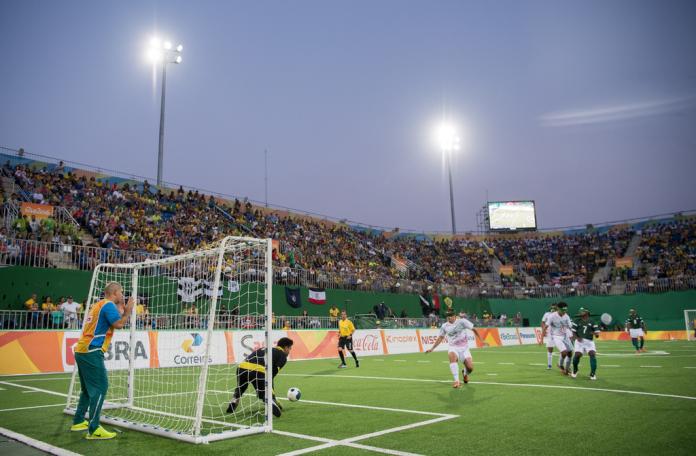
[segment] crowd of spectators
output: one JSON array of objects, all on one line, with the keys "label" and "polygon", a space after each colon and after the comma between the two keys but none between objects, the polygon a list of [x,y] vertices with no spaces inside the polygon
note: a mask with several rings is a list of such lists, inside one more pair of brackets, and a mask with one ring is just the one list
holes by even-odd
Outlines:
[{"label": "crowd of spectators", "polygon": [[[548,235],[543,233],[516,237],[494,237],[484,241],[460,239],[448,240],[417,239],[411,236],[389,236],[379,232],[355,229],[346,225],[300,215],[263,210],[247,201],[228,201],[181,188],[164,192],[151,187],[147,181],[140,183],[109,184],[83,173],[66,170],[62,163],[52,168],[36,169],[23,165],[11,166],[8,161],[3,168],[3,174],[13,177],[22,195],[32,201],[66,208],[84,231],[92,236],[94,250],[78,249],[73,250],[73,262],[83,269],[88,269],[105,260],[106,252],[137,252],[161,255],[175,254],[207,246],[226,235],[246,235],[275,239],[273,254],[275,280],[281,283],[302,271],[309,273],[320,287],[330,275],[332,284],[346,287],[376,283],[397,284],[401,281],[426,282],[436,286],[483,286],[481,274],[492,272],[491,260],[496,257],[505,265],[513,265],[513,275],[503,277],[502,285],[516,285],[522,275],[533,276],[540,285],[566,285],[581,286],[591,283],[593,275],[615,258],[623,256],[635,232],[627,226],[600,232],[592,231],[571,235]],[[651,274],[657,277],[675,277],[695,274],[696,228],[692,221],[645,228],[635,261],[646,264],[637,275],[630,271],[620,271],[621,277],[630,279]],[[12,222],[12,234],[0,230],[0,255],[44,255],[48,252],[25,252],[26,248],[46,248],[13,243],[13,239],[29,239],[63,243],[76,243],[80,237],[72,223],[59,223],[53,218],[38,220],[32,217],[21,216]],[[2,194],[3,200],[20,201],[20,195]]]},{"label": "crowd of spectators", "polygon": [[664,278],[678,278],[696,276],[696,221],[689,219],[666,224],[660,224],[644,227],[641,234],[641,242],[635,255],[644,266],[639,269],[638,273],[639,277]]},{"label": "crowd of spectators", "polygon": [[627,228],[610,230],[602,233],[591,232],[572,235],[559,235],[549,236],[542,234],[533,237],[513,238],[494,238],[487,240],[487,244],[494,250],[496,256],[505,264],[513,265],[516,269],[534,277],[541,284],[558,284],[565,285],[590,283],[594,274],[611,260],[624,254],[634,234],[633,230]]}]

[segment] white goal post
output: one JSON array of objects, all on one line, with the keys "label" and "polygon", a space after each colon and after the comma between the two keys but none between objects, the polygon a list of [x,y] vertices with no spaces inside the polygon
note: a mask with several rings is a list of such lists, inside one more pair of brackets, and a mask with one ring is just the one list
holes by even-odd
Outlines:
[{"label": "white goal post", "polygon": [[[123,287],[125,300],[133,296],[139,305],[133,308],[128,325],[115,332],[105,359],[109,385],[101,415],[101,422],[194,443],[203,443],[255,433],[270,432],[273,428],[271,379],[266,375],[265,396],[261,401],[252,389],[243,396],[233,413],[227,413],[227,407],[237,384],[236,367],[243,360],[233,351],[231,329],[242,327],[265,331],[265,336],[254,341],[255,346],[271,347],[272,338],[272,240],[227,236],[211,248],[152,261],[118,264],[99,264],[94,270],[86,304],[84,325],[87,321],[91,306],[103,299],[103,288],[110,282],[119,282]],[[75,415],[81,392],[81,386],[76,365],[70,383],[65,413]],[[267,349],[265,363],[267,372],[271,372]]]},{"label": "white goal post", "polygon": [[696,309],[684,309],[685,326],[687,334],[687,340],[692,341],[696,340]]}]

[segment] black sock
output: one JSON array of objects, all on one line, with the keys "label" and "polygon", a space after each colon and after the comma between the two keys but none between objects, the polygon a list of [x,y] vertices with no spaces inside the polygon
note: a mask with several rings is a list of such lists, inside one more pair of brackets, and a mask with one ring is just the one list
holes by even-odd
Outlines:
[{"label": "black sock", "polygon": [[572,361],[573,367],[573,373],[577,373],[578,371],[578,367],[580,359],[580,357],[577,357],[577,356],[573,358],[573,363]]},{"label": "black sock", "polygon": [[345,365],[346,364],[345,362],[345,358],[343,352],[344,351],[340,351],[338,352],[341,360],[341,363]]},{"label": "black sock", "polygon": [[350,352],[356,363],[358,363],[358,360],[356,355],[354,351],[352,351]]},{"label": "black sock", "polygon": [[644,339],[642,336],[640,339],[640,349],[642,349],[644,345]]}]

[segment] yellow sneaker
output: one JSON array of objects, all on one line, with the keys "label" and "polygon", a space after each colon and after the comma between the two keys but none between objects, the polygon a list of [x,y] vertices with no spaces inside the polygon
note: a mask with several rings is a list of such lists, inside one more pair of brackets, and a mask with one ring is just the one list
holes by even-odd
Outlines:
[{"label": "yellow sneaker", "polygon": [[86,435],[85,438],[89,440],[104,440],[111,439],[117,436],[115,432],[110,432],[106,431],[103,427],[99,426],[94,432],[90,434],[89,431]]},{"label": "yellow sneaker", "polygon": [[84,431],[88,430],[88,422],[89,421],[85,420],[82,422],[77,424],[73,424],[70,429],[70,431]]}]

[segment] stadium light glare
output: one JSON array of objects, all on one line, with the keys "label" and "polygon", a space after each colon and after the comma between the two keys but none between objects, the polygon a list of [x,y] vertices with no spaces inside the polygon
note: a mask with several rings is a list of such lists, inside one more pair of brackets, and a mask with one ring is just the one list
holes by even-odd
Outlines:
[{"label": "stadium light glare", "polygon": [[180,53],[183,51],[183,45],[179,44],[176,48],[176,51]]},{"label": "stadium light glare", "polygon": [[156,37],[152,37],[150,40],[150,46],[153,48],[160,48],[161,46],[161,41],[160,39]]},{"label": "stadium light glare", "polygon": [[164,49],[169,50],[172,48],[172,43],[169,41],[165,41],[163,45],[164,47]]},{"label": "stadium light glare", "polygon": [[452,124],[448,123],[443,123],[438,126],[436,134],[438,143],[440,149],[444,152],[451,152],[459,150],[460,146],[460,139],[457,133],[456,129]]},{"label": "stadium light glare", "polygon": [[180,64],[182,62],[182,58],[181,56],[177,56],[175,60],[175,63]]}]

